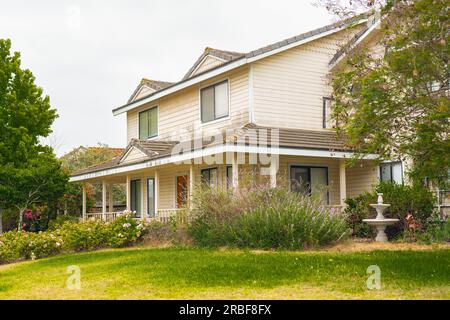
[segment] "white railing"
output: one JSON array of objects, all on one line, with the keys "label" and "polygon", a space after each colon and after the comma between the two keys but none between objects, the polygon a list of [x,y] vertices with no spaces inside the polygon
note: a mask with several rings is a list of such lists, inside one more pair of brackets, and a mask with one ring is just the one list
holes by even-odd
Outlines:
[{"label": "white railing", "polygon": [[164,223],[168,223],[173,221],[180,222],[184,223],[188,221],[188,212],[190,212],[186,209],[159,209],[155,217],[150,218],[150,221],[156,221]]},{"label": "white railing", "polygon": [[108,222],[115,220],[122,212],[107,212],[105,213],[87,213],[86,215],[86,219],[89,220],[91,219],[96,220],[102,220]]}]

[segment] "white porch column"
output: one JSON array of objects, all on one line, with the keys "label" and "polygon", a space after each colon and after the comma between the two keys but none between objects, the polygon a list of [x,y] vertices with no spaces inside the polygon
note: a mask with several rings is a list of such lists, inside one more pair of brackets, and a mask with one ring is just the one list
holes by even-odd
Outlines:
[{"label": "white porch column", "polygon": [[108,199],[109,211],[110,213],[114,212],[113,193],[113,185],[111,182],[108,186],[109,193],[108,194]]},{"label": "white porch column", "polygon": [[86,204],[86,186],[83,182],[82,189],[82,216],[83,220],[86,220],[86,213],[87,209]]},{"label": "white porch column", "polygon": [[155,213],[156,217],[158,215],[159,205],[159,188],[160,190],[159,183],[160,177],[159,170],[156,169],[154,175],[154,183],[155,201]]},{"label": "white porch column", "polygon": [[107,186],[106,181],[103,180],[102,183],[102,218],[105,222],[106,221],[107,203]]},{"label": "white porch column", "polygon": [[239,187],[239,172],[238,157],[237,153],[233,153],[232,160],[232,177],[233,187],[235,191],[237,191]]},{"label": "white porch column", "polygon": [[279,165],[279,160],[278,156],[271,155],[270,172],[270,184],[271,188],[276,188],[277,186],[277,176]]},{"label": "white porch column", "polygon": [[339,165],[339,169],[340,187],[340,204],[343,206],[345,206],[345,199],[347,198],[346,187],[346,168],[345,159],[340,159]]},{"label": "white porch column", "polygon": [[130,177],[128,174],[126,177],[126,210],[129,211],[131,210],[131,198],[130,181]]},{"label": "white porch column", "polygon": [[192,164],[190,165],[189,176],[189,208],[192,209],[193,207],[192,201],[194,188],[195,186],[195,181],[194,165]]}]

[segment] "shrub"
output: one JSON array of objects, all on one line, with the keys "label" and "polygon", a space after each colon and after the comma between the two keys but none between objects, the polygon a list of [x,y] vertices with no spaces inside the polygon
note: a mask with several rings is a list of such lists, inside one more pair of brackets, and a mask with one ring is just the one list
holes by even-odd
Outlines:
[{"label": "shrub", "polygon": [[80,218],[76,216],[72,215],[58,215],[56,218],[56,219],[49,221],[48,228],[48,230],[55,230],[61,227],[64,223],[68,222],[72,222],[74,223],[80,221]]},{"label": "shrub", "polygon": [[346,200],[347,207],[345,211],[349,224],[353,231],[353,235],[360,237],[374,236],[374,234],[362,220],[368,218],[374,218],[376,214],[375,210],[369,206],[372,203],[376,203],[377,199],[377,193],[383,193],[384,202],[392,205],[384,213],[385,218],[395,218],[400,220],[399,224],[387,228],[387,235],[391,238],[402,234],[407,227],[405,218],[409,211],[421,227],[422,230],[426,230],[434,211],[435,198],[431,192],[426,187],[415,185],[416,186],[403,185],[387,182],[382,182],[375,187],[373,192],[369,193],[364,193],[355,198]]},{"label": "shrub", "polygon": [[107,237],[108,245],[115,248],[120,247],[124,247],[136,242],[143,237],[147,230],[146,226],[143,222],[133,219],[132,219],[130,215],[122,215],[107,225]]},{"label": "shrub", "polygon": [[194,192],[194,211],[188,232],[199,246],[228,246],[258,248],[274,248],[299,249],[324,245],[343,239],[350,233],[345,220],[342,216],[332,214],[311,198],[290,192],[285,188],[272,188],[262,185],[239,190],[237,194],[231,194],[227,190],[208,188],[204,187]]},{"label": "shrub", "polygon": [[23,231],[11,231],[0,235],[0,263],[3,263],[27,259],[34,259],[46,257],[63,252],[75,252],[93,250],[101,248],[114,247],[123,247],[128,246],[142,239],[147,231],[147,225],[139,221],[132,219],[130,213],[126,213],[112,222],[106,223],[99,221],[84,221],[79,223],[70,221],[63,222],[58,228],[56,223],[53,230],[44,232],[35,233]]}]

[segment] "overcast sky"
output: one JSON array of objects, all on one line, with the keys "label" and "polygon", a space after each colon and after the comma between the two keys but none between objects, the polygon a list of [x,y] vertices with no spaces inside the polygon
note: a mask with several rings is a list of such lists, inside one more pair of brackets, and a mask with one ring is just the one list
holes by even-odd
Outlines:
[{"label": "overcast sky", "polygon": [[51,99],[52,106],[58,110],[59,117],[53,125],[54,134],[47,142],[55,146],[57,154],[61,155],[80,145],[91,146],[101,142],[114,147],[126,147],[126,115],[113,116],[111,110],[125,103],[142,77],[173,82],[181,79],[207,46],[220,49],[245,52],[330,23],[334,20],[324,9],[313,6],[314,0],[127,0],[118,1],[106,0],[70,0],[8,1],[0,0],[0,38],[11,38],[14,51],[21,51],[23,67],[29,68],[35,75],[37,83]]}]

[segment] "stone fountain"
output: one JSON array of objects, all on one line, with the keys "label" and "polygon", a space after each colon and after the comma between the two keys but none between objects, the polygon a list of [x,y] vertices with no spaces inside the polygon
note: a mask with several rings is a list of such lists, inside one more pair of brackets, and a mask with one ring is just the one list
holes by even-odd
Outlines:
[{"label": "stone fountain", "polygon": [[388,240],[385,231],[386,227],[393,224],[397,223],[400,219],[387,219],[383,216],[383,212],[391,205],[389,204],[383,204],[383,194],[379,192],[377,204],[370,204],[370,206],[376,209],[377,213],[377,217],[374,219],[364,219],[363,222],[375,227],[378,231],[377,235],[375,239],[378,242],[387,242]]}]

